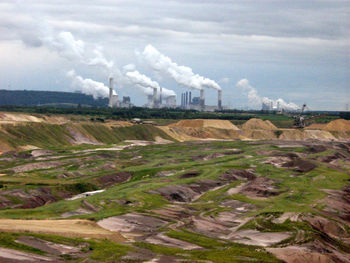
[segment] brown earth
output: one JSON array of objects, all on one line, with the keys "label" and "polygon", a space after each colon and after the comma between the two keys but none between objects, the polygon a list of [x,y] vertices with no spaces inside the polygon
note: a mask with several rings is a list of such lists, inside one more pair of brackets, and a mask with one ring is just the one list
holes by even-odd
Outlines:
[{"label": "brown earth", "polygon": [[185,127],[198,128],[202,128],[211,127],[221,129],[226,129],[239,130],[236,126],[229,121],[227,120],[207,119],[195,119],[191,120],[180,120],[179,122],[168,125],[170,127]]},{"label": "brown earth", "polygon": [[9,232],[20,232],[43,233],[52,234],[64,236],[68,237],[97,238],[105,238],[119,242],[124,241],[124,238],[117,232],[112,232],[103,228],[99,226],[95,223],[90,221],[81,219],[73,220],[31,220],[9,219],[0,219],[0,231]]},{"label": "brown earth", "polygon": [[159,126],[158,128],[160,129],[176,140],[183,142],[184,141],[208,140],[220,140],[245,139],[240,134],[240,130],[230,129],[225,129],[209,127],[200,128],[192,127],[182,127],[176,126],[172,127],[168,126]]},{"label": "brown earth", "polygon": [[139,233],[150,232],[154,232],[157,228],[162,226],[166,224],[167,222],[158,218],[145,215],[137,213],[130,213],[119,216],[115,216],[107,218],[100,220],[97,224],[103,228],[111,231],[124,232],[135,232]]},{"label": "brown earth", "polygon": [[[38,187],[40,188],[27,190],[21,189],[7,190],[1,191],[0,202],[0,208],[33,208],[45,205],[46,204],[56,202],[65,198],[67,198],[73,195],[72,193],[63,191],[56,191],[53,193],[52,189],[48,187]],[[21,204],[14,203],[13,199],[20,200]]]},{"label": "brown earth", "polygon": [[118,183],[122,183],[128,181],[132,177],[132,173],[128,172],[119,172],[115,174],[106,175],[102,176],[97,179],[99,183],[102,187],[108,187]]},{"label": "brown earth", "polygon": [[268,120],[263,121],[263,120],[255,118],[251,118],[253,119],[250,119],[242,125],[242,129],[245,130],[277,130],[278,128]]},{"label": "brown earth", "polygon": [[63,262],[52,258],[35,254],[20,251],[12,249],[0,247],[0,262],[5,263],[20,263],[41,262]]},{"label": "brown earth", "polygon": [[39,249],[46,252],[47,253],[52,255],[59,256],[63,254],[68,255],[72,255],[81,257],[84,256],[81,252],[81,247],[76,247],[60,244],[55,243],[44,240],[30,236],[19,236],[16,240],[16,242],[22,244]]},{"label": "brown earth", "polygon": [[264,198],[274,196],[276,196],[282,193],[284,191],[279,190],[275,185],[277,183],[273,180],[265,177],[258,177],[253,180],[248,182],[241,187],[239,193],[251,198]]},{"label": "brown earth", "polygon": [[327,124],[323,129],[323,130],[332,131],[346,131],[344,132],[350,131],[350,120],[338,119],[333,121],[332,121]]},{"label": "brown earth", "polygon": [[292,168],[296,171],[301,173],[305,173],[310,171],[316,168],[317,166],[313,163],[309,161],[302,159],[297,158],[283,164],[282,167],[291,168]]},{"label": "brown earth", "polygon": [[72,137],[72,139],[70,139],[70,142],[74,144],[87,144],[98,145],[102,145],[96,139],[91,136],[87,137],[89,136],[85,135],[77,129],[74,128],[70,126],[66,126],[67,131],[69,132]]}]

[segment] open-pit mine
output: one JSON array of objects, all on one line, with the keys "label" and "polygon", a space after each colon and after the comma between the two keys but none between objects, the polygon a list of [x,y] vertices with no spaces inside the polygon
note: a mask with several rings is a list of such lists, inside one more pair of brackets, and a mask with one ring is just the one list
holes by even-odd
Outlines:
[{"label": "open-pit mine", "polygon": [[208,262],[288,262],[292,263],[335,262],[350,262],[350,120],[339,119],[323,124],[315,124],[303,129],[279,128],[270,121],[252,118],[238,126],[227,120],[209,120],[203,119],[174,121],[168,125],[138,124],[126,121],[111,121],[99,122],[63,116],[0,112],[0,262]]}]

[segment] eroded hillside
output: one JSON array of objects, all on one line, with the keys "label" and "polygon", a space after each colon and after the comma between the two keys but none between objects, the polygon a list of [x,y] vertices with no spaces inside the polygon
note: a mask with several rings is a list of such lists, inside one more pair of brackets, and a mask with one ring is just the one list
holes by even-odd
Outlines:
[{"label": "eroded hillside", "polygon": [[[346,139],[347,131],[334,131],[334,125],[330,123],[331,130],[283,130],[276,128],[270,123],[254,120],[238,128],[231,123],[213,120],[182,121],[169,126],[137,125],[120,122],[106,123],[60,121],[52,124],[47,121],[7,123],[1,125],[1,142],[13,149],[0,154],[0,262],[264,262],[350,262],[350,144]],[[271,134],[262,141],[246,137],[250,134]],[[294,132],[302,137],[297,140],[288,140],[287,134]],[[316,133],[321,139],[305,137],[310,131]],[[332,138],[321,136],[324,131],[332,134]]]}]

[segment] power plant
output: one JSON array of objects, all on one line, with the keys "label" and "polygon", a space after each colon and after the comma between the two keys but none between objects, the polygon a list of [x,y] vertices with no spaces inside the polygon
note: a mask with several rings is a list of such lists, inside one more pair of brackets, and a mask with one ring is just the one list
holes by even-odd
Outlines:
[{"label": "power plant", "polygon": [[[218,90],[218,98],[216,106],[210,106],[205,104],[205,94],[204,89],[199,89],[199,97],[193,96],[192,91],[188,91],[181,93],[181,99],[180,106],[176,105],[176,95],[163,94],[163,90],[162,87],[158,86],[158,90],[155,86],[151,89],[147,90],[146,96],[147,102],[143,107],[152,108],[175,108],[179,107],[182,109],[194,110],[203,111],[210,111],[221,110],[223,109],[222,102],[222,90]],[[130,96],[124,96],[122,101],[119,101],[117,93],[114,90],[114,84],[112,76],[109,80],[109,101],[108,106],[111,108],[115,108],[119,107],[124,108],[129,108],[134,106],[131,102]]]}]

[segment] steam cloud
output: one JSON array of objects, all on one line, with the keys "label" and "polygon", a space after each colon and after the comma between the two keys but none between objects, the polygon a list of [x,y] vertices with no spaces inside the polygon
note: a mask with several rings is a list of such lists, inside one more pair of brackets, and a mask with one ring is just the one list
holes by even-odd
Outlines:
[{"label": "steam cloud", "polygon": [[[75,70],[70,70],[72,71],[67,72],[67,77],[71,78],[72,80],[71,86],[80,90],[84,93],[88,95],[92,95],[94,99],[103,98],[108,98],[109,94],[109,88],[102,83],[89,79],[85,79],[82,77],[76,74]],[[113,89],[113,94],[115,95],[117,94]]]},{"label": "steam cloud", "polygon": [[[152,80],[148,77],[140,73],[136,70],[128,72],[125,75],[131,83],[135,85],[140,89],[147,95],[152,95],[153,93],[153,88],[157,88],[157,94],[160,94],[160,86],[157,82]],[[165,89],[167,88],[162,88],[162,97],[176,96],[175,92],[173,90]]]},{"label": "steam cloud", "polygon": [[279,105],[280,109],[283,109],[289,111],[294,111],[299,109],[299,108],[296,104],[292,102],[288,103],[284,101],[284,100],[280,98],[276,100],[273,100],[269,98],[265,97],[260,97],[258,94],[257,90],[250,85],[248,80],[246,79],[241,79],[241,80],[237,82],[236,86],[243,89],[248,92],[248,99],[251,104],[256,105],[262,105],[262,103],[265,103],[269,105],[272,103],[273,107],[277,109],[277,105]]},{"label": "steam cloud", "polygon": [[67,59],[72,60],[83,60],[83,58],[85,51],[85,43],[81,40],[76,40],[73,35],[69,32],[61,32],[55,36],[51,36],[53,35],[46,36],[41,38],[42,42],[43,43],[52,50],[56,51],[59,55]]},{"label": "steam cloud", "polygon": [[155,48],[151,45],[147,45],[143,51],[142,56],[147,63],[155,70],[163,73],[169,76],[175,80],[179,84],[188,87],[188,88],[200,90],[204,88],[212,88],[217,90],[221,90],[221,87],[214,81],[210,79],[204,77],[197,74],[194,74],[191,68],[184,66],[179,66],[168,57],[162,54]]}]

